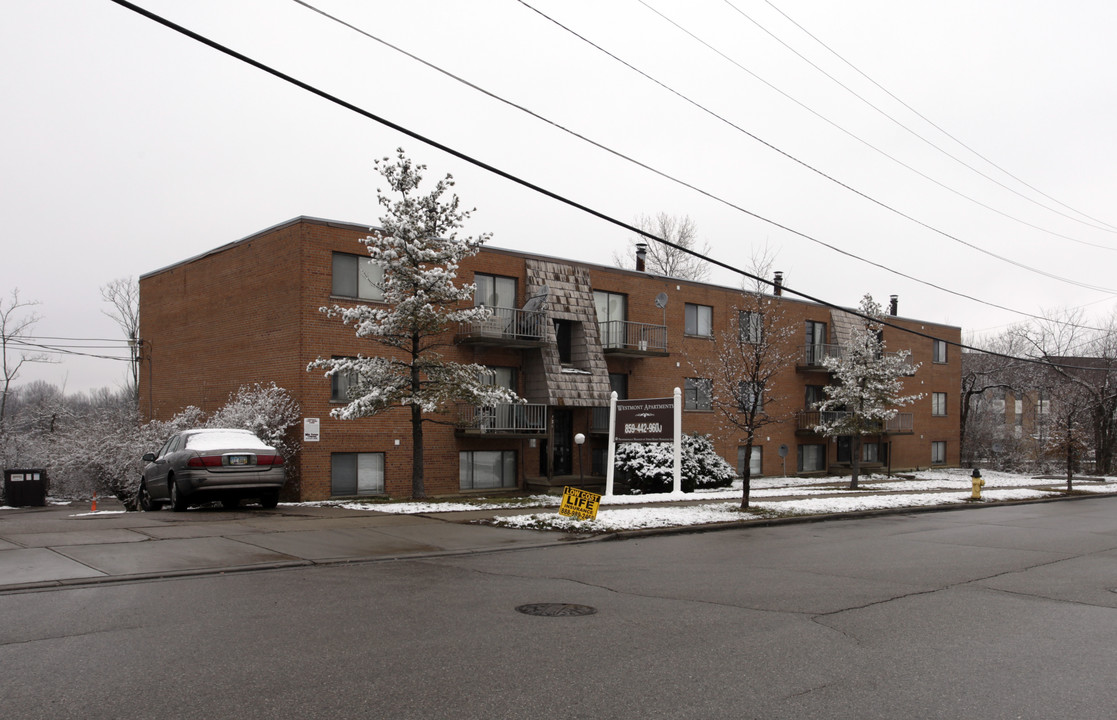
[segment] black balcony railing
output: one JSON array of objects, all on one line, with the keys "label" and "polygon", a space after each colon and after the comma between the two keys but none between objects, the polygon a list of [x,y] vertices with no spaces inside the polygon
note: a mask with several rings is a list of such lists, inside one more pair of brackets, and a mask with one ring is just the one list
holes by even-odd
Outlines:
[{"label": "black balcony railing", "polygon": [[[804,432],[814,432],[817,426],[824,423],[831,423],[851,414],[847,411],[829,411],[805,410],[796,412],[796,430]],[[907,412],[898,412],[891,418],[884,422],[877,424],[873,431],[884,434],[904,434],[913,432],[913,413]]]}]

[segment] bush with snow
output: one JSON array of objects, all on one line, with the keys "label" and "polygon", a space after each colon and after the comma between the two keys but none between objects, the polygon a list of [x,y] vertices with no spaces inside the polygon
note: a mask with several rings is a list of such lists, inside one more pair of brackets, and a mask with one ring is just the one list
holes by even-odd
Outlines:
[{"label": "bush with snow", "polygon": [[[617,446],[615,456],[615,469],[631,494],[645,494],[671,492],[673,488],[673,447],[671,443],[624,443]],[[684,492],[692,492],[697,488],[727,487],[737,478],[734,468],[716,453],[709,435],[694,434],[682,436],[681,462],[682,488]]]}]

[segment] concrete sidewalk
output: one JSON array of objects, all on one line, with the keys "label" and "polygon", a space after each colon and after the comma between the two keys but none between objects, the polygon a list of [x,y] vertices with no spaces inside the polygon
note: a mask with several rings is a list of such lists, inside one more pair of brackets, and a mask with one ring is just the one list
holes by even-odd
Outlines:
[{"label": "concrete sidewalk", "polygon": [[123,513],[120,506],[111,500],[99,502],[98,513],[90,514],[88,504],[0,510],[0,592],[188,575],[525,548],[569,542],[577,537],[558,533],[464,524],[468,518],[441,519],[437,516],[383,514],[329,507],[282,507],[272,511],[250,506],[234,511],[205,507],[178,513],[168,511]]}]

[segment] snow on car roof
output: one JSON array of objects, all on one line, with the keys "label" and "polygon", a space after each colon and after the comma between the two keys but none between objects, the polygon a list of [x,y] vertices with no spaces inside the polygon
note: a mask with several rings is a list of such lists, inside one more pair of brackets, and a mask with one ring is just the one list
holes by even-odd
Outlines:
[{"label": "snow on car roof", "polygon": [[271,450],[272,448],[258,438],[251,431],[239,429],[204,429],[190,432],[186,438],[186,448],[203,451],[232,449],[245,450]]}]

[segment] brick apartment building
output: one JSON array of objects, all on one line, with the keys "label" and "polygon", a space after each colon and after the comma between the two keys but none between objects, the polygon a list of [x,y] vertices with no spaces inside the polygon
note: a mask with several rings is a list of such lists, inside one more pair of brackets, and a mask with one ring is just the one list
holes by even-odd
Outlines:
[{"label": "brick apartment building", "polygon": [[[478,283],[477,301],[495,310],[492,319],[455,329],[445,358],[490,366],[494,382],[513,388],[528,404],[481,409],[461,406],[425,429],[425,471],[427,494],[442,495],[501,488],[545,488],[575,483],[584,475],[587,485],[603,484],[610,390],[629,398],[670,397],[675,387],[684,388],[683,432],[711,433],[718,453],[739,468],[746,461],[740,437],[722,431],[690,362],[713,353],[722,330],[733,326],[740,290],[628,270],[488,247],[462,263],[459,281]],[[320,419],[320,441],[303,443],[290,493],[303,501],[355,495],[409,496],[411,474],[410,415],[402,408],[359,420],[334,420],[329,414],[346,400],[345,378],[305,370],[315,358],[374,355],[384,350],[319,311],[319,307],[376,301],[377,289],[362,278],[368,255],[360,240],[369,234],[369,227],[301,217],[140,277],[140,332],[144,349],[140,386],[141,410],[163,420],[191,404],[212,412],[242,384],[274,381],[298,400],[304,417]],[[849,444],[819,436],[810,429],[817,415],[809,405],[830,377],[820,363],[850,318],[842,312],[782,296],[785,319],[798,328],[794,362],[778,373],[774,395],[795,400],[766,410],[787,420],[765,428],[751,459],[754,475],[823,474],[848,467]],[[946,399],[959,397],[960,355],[941,343],[888,327],[883,331],[889,350],[910,349],[919,372],[905,380],[905,393],[924,393],[923,399],[905,409],[879,436],[866,437],[863,466],[898,470],[959,463],[959,417]],[[951,342],[960,341],[960,328],[891,316],[888,322]],[[588,438],[581,449],[573,441],[579,432]]]}]

